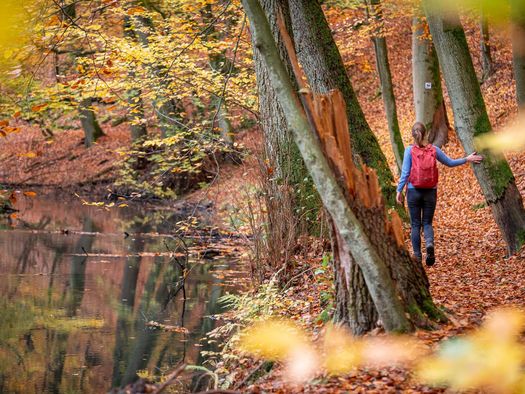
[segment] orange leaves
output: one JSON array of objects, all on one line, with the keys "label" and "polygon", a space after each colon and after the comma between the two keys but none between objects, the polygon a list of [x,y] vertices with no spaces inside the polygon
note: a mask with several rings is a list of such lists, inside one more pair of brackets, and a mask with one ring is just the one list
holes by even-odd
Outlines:
[{"label": "orange leaves", "polygon": [[47,103],[42,103],[44,104],[35,105],[31,107],[31,111],[34,112],[39,112],[46,108],[47,107]]},{"label": "orange leaves", "polygon": [[135,7],[132,7],[127,10],[126,9],[126,14],[131,15],[143,14],[144,13],[147,11],[144,7],[137,6],[133,6]]}]

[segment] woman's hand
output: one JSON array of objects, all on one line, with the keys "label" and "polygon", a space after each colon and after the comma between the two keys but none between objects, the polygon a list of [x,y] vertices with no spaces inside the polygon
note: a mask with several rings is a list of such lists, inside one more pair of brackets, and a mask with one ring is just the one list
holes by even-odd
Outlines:
[{"label": "woman's hand", "polygon": [[478,164],[483,160],[483,157],[482,156],[477,154],[477,152],[474,152],[472,153],[466,157],[466,161],[469,162],[473,163]]},{"label": "woman's hand", "polygon": [[397,192],[396,199],[397,202],[402,205],[404,201],[404,196],[402,192]]}]

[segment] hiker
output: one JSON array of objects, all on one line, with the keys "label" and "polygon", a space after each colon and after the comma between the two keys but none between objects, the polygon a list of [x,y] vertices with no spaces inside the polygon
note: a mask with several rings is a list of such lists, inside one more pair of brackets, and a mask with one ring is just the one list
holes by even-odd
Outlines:
[{"label": "hiker", "polygon": [[423,227],[426,247],[426,265],[430,267],[435,264],[434,239],[434,234],[432,223],[437,201],[437,193],[438,173],[436,160],[449,167],[454,167],[462,165],[468,162],[479,164],[483,158],[475,152],[462,159],[451,159],[439,148],[426,142],[426,128],[422,123],[416,122],[412,128],[412,135],[414,139],[414,144],[409,146],[405,149],[401,175],[397,190],[396,200],[399,204],[403,204],[403,190],[407,184],[407,199],[411,222],[411,240],[415,257],[420,262],[422,261],[421,244],[421,227]]}]

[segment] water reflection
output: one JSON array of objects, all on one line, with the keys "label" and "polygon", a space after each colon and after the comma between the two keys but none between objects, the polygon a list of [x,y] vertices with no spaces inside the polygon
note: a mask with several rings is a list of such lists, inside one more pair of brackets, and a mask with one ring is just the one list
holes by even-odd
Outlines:
[{"label": "water reflection", "polygon": [[[231,269],[237,264],[232,257],[207,262],[190,260],[188,268],[184,256],[178,260],[166,255],[167,248],[173,251],[181,243],[174,239],[147,235],[152,232],[165,231],[170,213],[156,212],[154,221],[146,212],[129,209],[107,211],[81,205],[77,202],[37,200],[22,206],[14,227],[5,219],[0,224],[0,393],[64,393],[68,392],[99,393],[108,391],[112,387],[123,386],[137,379],[137,373],[151,376],[165,373],[182,360],[190,364],[202,363],[201,350],[209,350],[198,341],[216,324],[208,316],[221,311],[217,299],[227,290],[232,291],[231,279],[240,276]],[[147,326],[149,320],[175,326],[182,325],[188,329],[188,334],[161,331]],[[184,286],[185,298],[180,286],[186,268],[191,269]],[[124,231],[132,235],[125,239]]]}]

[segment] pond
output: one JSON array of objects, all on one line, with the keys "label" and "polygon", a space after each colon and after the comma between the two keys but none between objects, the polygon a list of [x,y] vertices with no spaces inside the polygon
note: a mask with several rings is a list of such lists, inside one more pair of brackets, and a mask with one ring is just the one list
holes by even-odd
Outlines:
[{"label": "pond", "polygon": [[[15,208],[21,210],[13,217],[0,219],[0,393],[102,393],[133,382],[140,376],[158,376],[168,374],[181,360],[191,365],[200,365],[204,362],[203,351],[211,350],[202,337],[219,323],[212,316],[221,312],[220,296],[236,291],[245,277],[235,254],[222,254],[213,249],[213,258],[199,258],[194,252],[197,242],[190,238],[182,240],[170,235],[181,218],[181,212],[170,210],[149,210],[139,207],[114,208],[110,209],[83,205],[79,199],[28,198],[21,194]],[[152,326],[152,322],[167,326],[169,331]],[[235,245],[222,249],[235,250]]]}]

